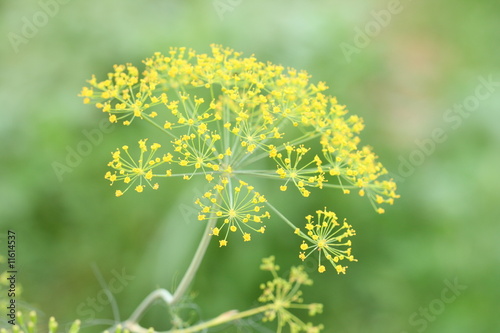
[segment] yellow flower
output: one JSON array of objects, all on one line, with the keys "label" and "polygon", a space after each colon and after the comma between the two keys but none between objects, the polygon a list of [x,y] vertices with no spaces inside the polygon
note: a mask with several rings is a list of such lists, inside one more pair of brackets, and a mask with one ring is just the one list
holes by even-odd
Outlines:
[{"label": "yellow flower", "polygon": [[142,193],[146,184],[154,189],[159,189],[159,184],[150,182],[156,176],[153,172],[154,169],[163,164],[171,161],[171,154],[165,154],[162,158],[155,156],[157,151],[162,146],[156,142],[148,148],[146,139],[139,141],[140,156],[136,161],[129,153],[129,147],[126,145],[112,153],[113,160],[107,164],[115,171],[108,171],[105,175],[105,179],[109,180],[112,184],[116,181],[123,181],[127,186],[125,190],[118,190],[114,192],[117,197],[121,196],[133,185],[138,182],[140,183],[134,187],[135,192]]},{"label": "yellow flower", "polygon": [[321,167],[321,161],[318,156],[303,165],[300,165],[303,160],[305,155],[310,149],[305,148],[303,144],[298,147],[295,147],[285,143],[284,148],[287,154],[277,153],[274,159],[278,164],[278,168],[276,172],[281,179],[286,179],[285,185],[280,186],[280,190],[285,191],[287,188],[288,181],[292,181],[299,190],[304,197],[308,197],[311,192],[305,189],[306,186],[322,188],[323,183],[325,180],[323,171]]},{"label": "yellow flower", "polygon": [[[217,45],[211,45],[211,52],[204,55],[183,47],[172,48],[165,54],[158,52],[144,60],[145,69],[141,73],[133,64],[118,65],[100,82],[94,75],[80,93],[84,103],[93,103],[114,123],[130,126],[138,120],[151,125],[168,138],[159,144],[147,145],[146,139],[139,141],[140,156],[132,158],[125,146],[112,153],[113,159],[108,165],[113,169],[104,176],[112,183],[125,183],[124,189],[114,192],[119,197],[132,187],[136,192],[160,188],[155,181],[161,177],[177,177],[187,180],[198,177],[214,186],[215,179],[223,179],[209,193],[196,201],[200,208],[199,220],[219,219],[222,223],[212,233],[221,237],[220,246],[226,246],[228,233],[240,231],[244,241],[249,241],[253,232],[264,233],[263,220],[269,218],[269,212],[258,212],[264,208],[265,199],[249,185],[241,185],[240,180],[250,176],[270,179],[280,191],[296,190],[303,197],[313,197],[321,190],[334,189],[367,197],[377,213],[384,213],[383,205],[392,205],[397,196],[395,182],[387,177],[387,172],[370,147],[362,145],[359,136],[364,127],[363,120],[358,116],[349,114],[348,109],[325,91],[329,88],[324,82],[312,83],[307,72],[259,61],[253,56],[245,57],[239,52]],[[330,213],[322,210],[320,227],[300,232],[307,244],[301,246],[300,258],[305,260],[316,248],[329,262],[336,263],[343,256],[333,250],[332,239],[316,240],[308,233],[319,239],[334,229],[321,226],[324,221],[329,224],[337,223]],[[170,168],[155,172],[163,163],[168,163]],[[337,272],[345,272],[343,266],[334,263]],[[327,268],[320,264],[319,270],[323,271]]]},{"label": "yellow flower", "polygon": [[245,182],[240,180],[235,184],[229,178],[223,178],[220,184],[215,185],[213,189],[205,193],[202,198],[196,200],[196,204],[201,207],[201,211],[198,216],[198,220],[208,220],[210,214],[221,221],[220,225],[212,230],[212,234],[216,236],[225,229],[224,240],[224,247],[227,243],[227,239],[230,232],[240,232],[244,241],[251,241],[251,235],[248,231],[263,233],[265,232],[264,220],[269,219],[270,215],[268,211],[262,210],[266,201],[265,197],[254,190],[254,188]]},{"label": "yellow flower", "polygon": [[[310,187],[325,187],[341,188],[347,194],[350,188],[358,188],[360,196],[366,195],[378,212],[382,214],[381,204],[392,204],[397,197],[395,182],[382,178],[387,173],[369,147],[361,147],[358,135],[364,126],[361,117],[349,115],[344,105],[339,104],[336,98],[323,94],[327,87],[325,83],[311,83],[306,72],[258,61],[253,56],[243,57],[241,53],[218,45],[211,45],[211,54],[198,54],[193,50],[182,47],[172,48],[166,56],[158,52],[144,61],[146,68],[142,74],[132,64],[116,65],[105,80],[99,82],[95,77],[88,81],[90,86],[83,88],[80,94],[85,103],[91,102],[108,114],[110,121],[130,125],[134,119],[143,119],[171,137],[169,151],[180,168],[177,174],[187,180],[196,175],[206,175],[214,172],[222,174],[229,170],[244,174],[257,161],[266,157],[274,160],[278,167],[274,170],[252,170],[251,175],[286,181],[278,187],[284,191],[290,181],[305,198],[311,195]],[[322,155],[308,154],[312,149]],[[290,126],[296,126],[299,132],[290,130]]]},{"label": "yellow flower", "polygon": [[312,215],[306,216],[305,232],[298,233],[304,240],[300,246],[301,251],[309,251],[306,253],[300,251],[299,258],[303,261],[313,253],[319,253],[319,263],[318,270],[321,274],[326,271],[326,267],[322,263],[323,258],[327,260],[331,263],[338,273],[345,273],[346,266],[341,266],[338,262],[345,259],[349,261],[358,261],[351,255],[351,241],[345,239],[356,234],[351,225],[344,221],[342,225],[338,224],[338,219],[335,213],[327,210],[326,209],[316,211],[317,215],[317,222]]}]

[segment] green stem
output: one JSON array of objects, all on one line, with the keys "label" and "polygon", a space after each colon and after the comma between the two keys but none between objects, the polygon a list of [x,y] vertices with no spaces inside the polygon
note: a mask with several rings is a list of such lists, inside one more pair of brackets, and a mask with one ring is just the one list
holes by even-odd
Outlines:
[{"label": "green stem", "polygon": [[298,228],[288,219],[278,210],[271,204],[267,201],[266,200],[266,204],[284,221],[295,231]]},{"label": "green stem", "polygon": [[169,131],[168,131],[164,128],[152,120],[147,116],[145,116],[144,119],[148,122],[150,123],[157,128],[168,135],[174,139],[177,139],[177,137]]},{"label": "green stem", "polygon": [[[226,312],[212,319],[193,326],[181,329],[176,329],[165,331],[153,331],[153,333],[192,333],[201,331],[206,329],[212,327],[227,323],[243,318],[252,316],[266,311],[274,306],[274,304],[268,304],[241,312],[237,312],[236,310]],[[147,333],[152,332],[145,328],[134,322],[126,321],[124,327],[135,333]]]},{"label": "green stem", "polygon": [[[206,227],[202,238],[199,244],[195,254],[190,264],[179,285],[173,295],[173,297],[170,303],[171,304],[178,302],[186,291],[194,277],[197,271],[206,252],[209,243],[211,238],[210,232],[215,225],[218,218],[213,212],[210,217]],[[218,200],[218,195],[216,199]]]},{"label": "green stem", "polygon": [[[210,234],[211,229],[215,226],[217,219],[216,213],[212,213],[207,223],[204,233],[193,258],[187,270],[173,295],[171,295],[166,289],[158,289],[154,291],[146,297],[127,320],[122,324],[134,332],[147,332],[147,330],[141,327],[138,322],[142,315],[156,299],[160,298],[169,306],[178,302],[182,297],[188,288],[194,277],[200,265],[205,254],[211,237]],[[218,194],[215,200],[219,200]],[[217,202],[213,204],[216,205]]]},{"label": "green stem", "polygon": [[268,304],[262,306],[241,312],[230,313],[226,313],[222,314],[217,317],[205,322],[199,324],[194,326],[179,330],[172,330],[164,333],[189,333],[198,332],[205,329],[226,323],[239,319],[255,315],[262,312],[266,311],[271,308],[275,304]]},{"label": "green stem", "polygon": [[138,322],[141,316],[154,301],[159,298],[164,300],[165,304],[171,304],[172,300],[172,295],[167,290],[163,289],[157,289],[148,295],[141,303],[127,321],[128,322]]},{"label": "green stem", "polygon": [[[294,230],[299,229],[288,219],[278,210],[271,204],[267,201],[266,202],[266,203],[268,206],[270,208],[284,221]],[[313,240],[308,236],[301,231],[300,232],[300,236],[308,240],[309,241],[313,242]]]}]

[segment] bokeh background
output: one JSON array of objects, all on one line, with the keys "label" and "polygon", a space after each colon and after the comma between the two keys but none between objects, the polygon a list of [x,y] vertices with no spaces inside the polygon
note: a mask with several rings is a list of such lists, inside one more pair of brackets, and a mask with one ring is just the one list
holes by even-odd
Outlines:
[{"label": "bokeh background", "polygon": [[[366,121],[362,142],[372,145],[399,185],[400,199],[382,215],[376,214],[365,199],[333,192],[319,193],[299,202],[296,197],[269,197],[290,216],[300,218],[326,204],[356,227],[357,233],[353,250],[360,262],[350,264],[347,275],[314,274],[315,286],[305,289],[305,301],[324,303],[325,313],[311,320],[326,324],[325,332],[351,333],[476,332],[500,332],[500,238],[499,171],[500,77],[500,5],[494,1],[295,1],[232,0],[188,1],[153,0],[145,2],[128,0],[92,1],[1,1],[0,5],[0,102],[0,220],[2,244],[10,227],[18,236],[18,281],[22,286],[22,308],[38,309],[44,322],[53,314],[63,324],[75,319],[103,319],[103,325],[85,328],[84,332],[102,331],[113,317],[113,305],[91,299],[104,299],[99,279],[109,283],[118,275],[126,275],[114,296],[122,319],[126,318],[146,295],[157,287],[174,289],[190,259],[203,227],[195,218],[192,202],[201,189],[200,184],[171,181],[158,190],[116,198],[104,178],[110,150],[143,137],[148,129],[101,128],[104,115],[90,105],[83,105],[77,95],[92,73],[102,78],[115,63],[138,63],[156,51],[167,52],[170,46],[185,46],[208,53],[210,43],[220,43],[257,58],[308,71],[315,81],[327,81],[331,93]],[[259,284],[268,277],[257,269],[261,257],[275,254],[284,271],[297,262],[298,240],[282,232],[288,228],[277,224],[261,239],[220,250],[213,242],[191,290],[198,307],[187,305],[185,311],[196,313],[193,320],[208,319],[230,309],[242,310],[255,305]],[[145,317],[145,323],[165,330],[168,319],[165,307],[158,305]],[[272,332],[250,321],[213,331],[230,332]],[[87,148],[85,156],[69,157],[72,150]],[[55,172],[54,163],[68,164],[63,174]],[[84,147],[88,133],[94,133],[95,142]],[[442,133],[440,143],[432,138],[436,129]],[[449,285],[458,285],[454,293],[449,293]],[[493,82],[487,88],[480,79]]]}]

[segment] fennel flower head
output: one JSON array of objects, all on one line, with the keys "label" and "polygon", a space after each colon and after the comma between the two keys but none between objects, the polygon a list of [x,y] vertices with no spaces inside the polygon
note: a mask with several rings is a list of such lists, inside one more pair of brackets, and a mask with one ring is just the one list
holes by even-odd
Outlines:
[{"label": "fennel flower head", "polygon": [[[392,204],[397,195],[395,182],[382,176],[388,173],[370,147],[360,145],[359,134],[364,126],[361,118],[348,113],[345,106],[338,103],[336,98],[324,93],[328,88],[324,82],[312,83],[307,72],[259,61],[253,56],[245,57],[239,52],[217,45],[211,45],[211,54],[201,54],[183,47],[173,48],[165,55],[158,52],[143,62],[145,68],[141,72],[132,64],[116,65],[105,80],[98,81],[94,75],[80,93],[86,103],[92,103],[108,115],[110,122],[130,126],[137,122],[147,122],[167,136],[162,142],[149,142],[146,138],[131,146],[125,145],[114,151],[105,178],[118,186],[115,195],[120,197],[129,191],[143,192],[148,189],[157,190],[160,186],[160,178],[180,177],[186,180],[199,177],[212,184],[212,188],[195,201],[199,209],[198,221],[216,220],[211,234],[218,237],[220,246],[226,246],[233,233],[249,242],[254,235],[264,233],[268,221],[278,216],[266,198],[252,183],[253,176],[271,179],[281,191],[296,191],[298,196],[309,197],[312,189],[338,189],[346,193],[355,192],[368,198],[377,212],[384,213],[383,204]],[[336,228],[331,213],[325,209],[316,223],[308,216],[305,232],[288,221],[293,230],[314,248],[324,252],[324,256],[336,267],[329,244],[331,239],[345,245],[343,238],[353,234],[349,226],[338,226],[342,230],[336,237],[330,237]],[[300,258],[307,257],[308,246],[302,245]],[[348,250],[342,257],[352,257]]]}]

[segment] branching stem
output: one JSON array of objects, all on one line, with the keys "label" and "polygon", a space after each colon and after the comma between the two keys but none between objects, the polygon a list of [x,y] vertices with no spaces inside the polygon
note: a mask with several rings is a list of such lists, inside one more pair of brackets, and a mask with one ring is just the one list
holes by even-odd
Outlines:
[{"label": "branching stem", "polygon": [[[192,260],[181,281],[175,291],[173,295],[168,291],[164,289],[158,289],[154,291],[146,297],[127,320],[123,324],[130,330],[134,332],[147,332],[147,330],[142,328],[138,323],[141,317],[144,313],[153,303],[157,299],[161,299],[170,307],[181,300],[196,274],[197,271],[205,255],[211,237],[210,232],[215,225],[218,217],[213,212],[208,221],[202,237],[197,249]],[[216,205],[219,200],[219,196],[217,194],[216,201],[213,205]]]}]

